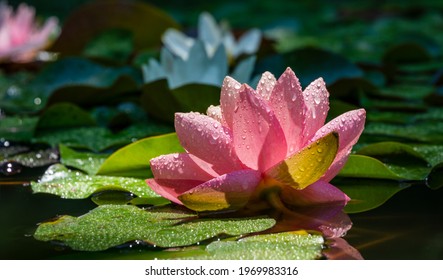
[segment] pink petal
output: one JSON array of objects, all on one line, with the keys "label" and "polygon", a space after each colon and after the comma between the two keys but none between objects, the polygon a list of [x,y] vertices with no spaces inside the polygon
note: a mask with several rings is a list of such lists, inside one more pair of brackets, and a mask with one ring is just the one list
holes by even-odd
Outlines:
[{"label": "pink petal", "polygon": [[302,143],[303,147],[315,134],[324,124],[326,119],[327,113],[329,109],[329,93],[326,88],[325,82],[321,77],[311,83],[303,92],[304,100],[305,108],[306,106],[305,121],[306,125],[303,126],[303,131],[302,135],[303,139]]},{"label": "pink petal", "polygon": [[311,124],[305,124],[304,105],[303,93],[298,79],[290,68],[287,68],[285,72],[280,76],[269,98],[269,104],[283,129],[288,147],[286,155],[292,154],[302,147],[302,139],[303,127]]},{"label": "pink petal", "polygon": [[185,180],[167,180],[147,179],[146,182],[151,188],[155,192],[165,198],[175,203],[182,205],[182,203],[177,197],[183,193],[189,190],[204,182],[199,181]]},{"label": "pink petal", "polygon": [[224,124],[225,124],[232,129],[233,119],[234,112],[236,108],[236,104],[238,97],[238,93],[241,87],[241,84],[231,77],[227,76],[224,80],[221,90],[220,103],[221,112],[223,117]]},{"label": "pink petal", "polygon": [[235,153],[233,146],[231,132],[228,128],[222,126],[220,122],[208,116],[197,113],[176,113],[175,118],[175,129],[182,145],[189,153],[211,164],[213,169],[219,174],[229,173],[233,170],[242,169],[242,165]]},{"label": "pink petal", "polygon": [[346,194],[339,189],[332,185],[324,181],[319,180],[302,190],[296,190],[292,188],[288,187],[284,188],[281,196],[283,201],[288,204],[298,206],[320,205],[322,204],[341,205],[345,205],[350,199]]},{"label": "pink petal", "polygon": [[348,158],[353,146],[358,140],[364,128],[366,113],[364,109],[350,111],[345,113],[332,120],[320,129],[316,133],[311,141],[315,141],[320,138],[333,131],[337,132],[339,135],[339,148],[335,159],[330,167],[321,180],[328,182],[337,175],[344,165]]},{"label": "pink petal", "polygon": [[287,146],[282,128],[274,114],[267,105],[255,92],[252,88],[245,84],[241,88],[238,93],[238,97],[234,108],[232,124],[232,128],[234,140],[234,148],[239,158],[244,164],[252,169],[264,171],[279,162],[285,158]]},{"label": "pink petal", "polygon": [[258,95],[259,95],[265,100],[269,100],[271,94],[277,81],[275,77],[272,73],[268,72],[264,72],[266,73],[263,73],[259,82],[256,90]]},{"label": "pink petal", "polygon": [[185,153],[175,153],[173,154],[163,155],[155,158],[150,161],[151,169],[155,178],[158,179],[186,180],[192,180],[205,181],[210,180],[218,175],[214,173],[211,174],[207,172],[209,170],[204,169],[200,166],[191,158],[189,154]]},{"label": "pink petal", "polygon": [[179,198],[185,206],[193,210],[200,211],[210,211],[234,209],[239,209],[245,205],[255,190],[261,179],[261,175],[260,172],[253,170],[240,170],[220,176],[195,187],[179,196]]}]

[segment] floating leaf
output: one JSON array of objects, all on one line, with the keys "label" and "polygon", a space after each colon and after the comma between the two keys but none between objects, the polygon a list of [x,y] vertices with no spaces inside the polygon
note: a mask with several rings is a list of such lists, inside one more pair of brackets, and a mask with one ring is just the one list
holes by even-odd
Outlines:
[{"label": "floating leaf", "polygon": [[25,85],[18,85],[14,93],[5,99],[6,107],[15,112],[35,112],[44,108],[48,103],[67,102],[84,105],[99,104],[103,104],[104,100],[109,102],[125,93],[133,91],[137,89],[141,83],[141,74],[138,69],[128,66],[113,67],[105,66],[83,58],[75,57],[71,57],[58,60],[46,65],[37,75],[33,80]]},{"label": "floating leaf", "polygon": [[101,175],[125,176],[130,177],[145,178],[152,177],[152,174],[150,170],[150,159],[165,154],[177,152],[182,152],[183,150],[175,133],[146,138],[138,141],[122,148],[114,153],[102,164],[97,173]]},{"label": "floating leaf", "polygon": [[64,145],[60,144],[59,147],[60,155],[61,159],[61,163],[67,166],[73,167],[83,171],[91,175],[95,175],[100,167],[109,155],[110,154],[102,154],[82,152],[78,152],[72,149],[71,149]]},{"label": "floating leaf", "polygon": [[299,49],[285,54],[287,65],[292,68],[299,78],[303,86],[307,86],[312,81],[322,76],[326,83],[326,84],[330,85],[339,80],[345,78],[355,78],[364,76],[362,70],[360,69],[346,58],[338,54],[328,51],[315,48],[308,47]]},{"label": "floating leaf", "polygon": [[112,133],[109,129],[101,127],[84,127],[53,131],[44,131],[39,133],[39,135],[31,140],[36,143],[46,143],[54,147],[61,143],[69,147],[89,149],[95,151],[101,151],[113,147],[120,147],[145,137],[169,132],[172,130],[169,126],[159,125],[154,123],[150,124],[135,124],[117,133]]},{"label": "floating leaf", "polygon": [[443,142],[443,134],[440,132],[443,131],[443,122],[424,122],[419,124],[407,125],[399,125],[382,123],[376,122],[378,123],[372,122],[374,123],[368,123],[365,129],[365,134],[368,135],[390,137],[403,139],[411,141],[415,141],[431,143],[439,143]]},{"label": "floating leaf", "polygon": [[215,237],[222,234],[236,236],[266,230],[275,225],[275,220],[263,217],[228,219],[188,219],[193,217],[193,213],[176,213],[167,209],[158,211],[149,211],[140,209],[134,206],[126,205],[107,205],[98,207],[88,213],[77,218],[70,216],[62,216],[56,220],[40,224],[34,235],[36,239],[44,241],[54,240],[61,241],[75,250],[95,251],[107,249],[130,241],[141,240],[162,247],[186,246]]},{"label": "floating leaf", "polygon": [[46,110],[43,113],[39,118],[37,125],[38,129],[52,129],[73,127],[84,126],[93,126],[96,124],[94,120],[89,113],[85,111],[79,107],[73,104],[69,103],[59,103],[50,107]]},{"label": "floating leaf", "polygon": [[[80,54],[91,40],[105,30],[114,29],[127,30],[132,32],[134,46],[136,50],[155,47],[161,45],[161,36],[167,28],[178,28],[177,23],[170,17],[162,11],[146,3],[135,1],[95,1],[86,4],[75,10],[65,22],[58,40],[54,44],[51,49],[66,55]],[[148,32],[146,32],[146,27],[150,27]]]},{"label": "floating leaf", "polygon": [[412,145],[413,149],[419,153],[424,157],[425,157],[428,162],[433,166],[435,166],[440,163],[443,163],[443,145],[433,145],[419,144],[416,144]]},{"label": "floating leaf", "polygon": [[11,117],[5,117],[0,119],[0,134],[2,139],[13,141],[29,141],[33,137],[38,121],[38,117],[27,117],[13,116]]},{"label": "floating leaf", "polygon": [[384,179],[399,180],[423,180],[429,171],[429,167],[413,165],[414,163],[408,164],[407,166],[385,163],[375,158],[362,155],[351,155],[343,168],[338,175],[344,177]]},{"label": "floating leaf", "polygon": [[58,152],[54,149],[47,149],[45,150],[39,150],[25,153],[21,153],[7,158],[1,159],[0,157],[0,164],[7,162],[14,162],[19,164],[23,166],[34,168],[35,167],[40,167],[49,165],[58,162],[58,157],[59,159]]},{"label": "floating leaf", "polygon": [[55,164],[48,168],[45,173],[39,181],[40,182],[31,182],[31,186],[34,193],[48,193],[57,195],[63,198],[76,199],[81,199],[86,198],[95,193],[110,190],[125,191],[133,193],[139,197],[149,198],[149,204],[163,204],[166,200],[151,190],[143,180],[139,179],[122,177],[100,176],[92,176],[86,175],[78,171],[73,171],[60,164]]},{"label": "floating leaf", "polygon": [[294,232],[288,232],[272,234],[257,235],[250,237],[243,238],[237,241],[217,241],[210,244],[206,247],[206,251],[207,255],[198,255],[190,259],[234,260],[309,260],[318,259],[323,255],[321,254],[324,244],[324,240],[322,236],[314,233],[308,233],[305,231],[296,231]]},{"label": "floating leaf", "polygon": [[395,181],[383,180],[353,179],[336,179],[332,183],[348,195],[351,199],[344,208],[345,212],[350,213],[355,213],[367,211],[378,207],[384,203],[395,194],[400,191],[410,187],[410,184],[400,183]]},{"label": "floating leaf", "polygon": [[133,37],[131,32],[127,30],[121,29],[111,29],[109,30],[105,30],[89,41],[85,48],[83,52],[84,55],[90,57],[115,61],[122,63],[126,62],[133,51],[134,48],[133,43]]}]

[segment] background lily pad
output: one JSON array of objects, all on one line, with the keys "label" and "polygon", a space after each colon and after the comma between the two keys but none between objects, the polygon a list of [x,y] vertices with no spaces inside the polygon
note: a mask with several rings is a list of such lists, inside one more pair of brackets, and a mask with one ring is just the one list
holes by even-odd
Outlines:
[{"label": "background lily pad", "polygon": [[78,199],[86,198],[97,192],[101,192],[110,190],[114,191],[116,190],[129,192],[146,199],[146,204],[163,204],[168,201],[161,197],[151,190],[149,186],[143,180],[134,178],[109,176],[92,176],[84,174],[82,172],[70,170],[60,164],[55,164],[48,168],[45,173],[38,182],[31,182],[31,186],[34,193],[50,193],[59,196],[63,198]]},{"label": "background lily pad", "polygon": [[[146,48],[151,48],[160,45],[162,33],[168,28],[178,28],[178,24],[168,15],[159,9],[140,1],[95,1],[83,5],[75,10],[65,22],[62,28],[62,33],[50,50],[68,55],[80,54],[91,40],[105,30],[114,29],[122,29],[132,32],[134,48],[138,50]],[[149,28],[149,32],[146,32],[146,28]]]}]

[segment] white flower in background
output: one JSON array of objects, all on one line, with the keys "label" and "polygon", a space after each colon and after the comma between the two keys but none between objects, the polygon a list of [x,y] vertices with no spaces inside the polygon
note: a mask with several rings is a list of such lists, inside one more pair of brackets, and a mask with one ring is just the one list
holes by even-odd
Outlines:
[{"label": "white flower in background", "polygon": [[41,27],[35,22],[35,9],[23,3],[19,5],[15,13],[13,13],[13,8],[2,2],[0,2],[0,61],[23,62],[28,62],[36,59],[38,52],[46,47],[49,43],[51,35],[58,32],[58,23],[56,18],[52,17],[47,20]]},{"label": "white flower in background", "polygon": [[229,75],[242,82],[249,82],[254,68],[255,60],[255,56],[248,57],[239,62],[231,74],[228,73],[228,58],[225,49],[223,45],[219,45],[212,57],[205,51],[205,47],[201,41],[196,41],[192,46],[187,54],[187,59],[184,59],[180,56],[175,56],[167,48],[163,47],[160,54],[160,61],[151,58],[148,63],[142,66],[143,76],[144,83],[150,83],[162,79],[167,79],[169,88],[174,89],[184,85],[193,83],[220,86],[225,76]]},{"label": "white flower in background", "polygon": [[220,45],[224,45],[228,57],[235,59],[243,54],[249,55],[254,54],[258,51],[262,37],[262,32],[258,29],[251,29],[240,37],[238,41],[236,41],[234,36],[226,24],[222,24],[218,25],[213,16],[206,12],[202,12],[199,17],[198,28],[198,37],[194,39],[175,29],[169,29],[162,35],[162,40],[166,48],[175,55],[180,57],[184,60],[188,59],[191,48],[195,45],[197,41],[201,41],[209,57],[213,56]]}]

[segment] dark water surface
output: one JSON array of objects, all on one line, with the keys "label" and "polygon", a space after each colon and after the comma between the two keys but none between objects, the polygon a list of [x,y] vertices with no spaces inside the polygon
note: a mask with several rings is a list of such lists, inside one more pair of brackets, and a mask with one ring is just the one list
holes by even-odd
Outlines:
[{"label": "dark water surface", "polygon": [[[365,259],[443,259],[443,189],[435,191],[429,189],[424,186],[414,186],[397,194],[382,206],[376,209],[362,213],[350,215],[354,225],[345,238],[351,245],[358,249]],[[30,187],[6,181],[7,178],[0,178],[0,220],[1,224],[0,237],[0,259],[58,259],[123,258],[132,257],[121,254],[122,250],[114,249],[98,253],[76,252],[64,247],[55,245],[51,243],[38,241],[31,237],[38,223],[60,215],[67,215],[80,216],[97,206],[90,200],[75,200],[61,199],[55,196],[46,194],[32,194]]]}]

